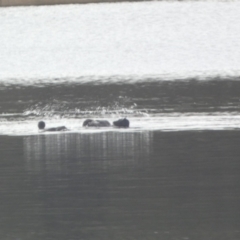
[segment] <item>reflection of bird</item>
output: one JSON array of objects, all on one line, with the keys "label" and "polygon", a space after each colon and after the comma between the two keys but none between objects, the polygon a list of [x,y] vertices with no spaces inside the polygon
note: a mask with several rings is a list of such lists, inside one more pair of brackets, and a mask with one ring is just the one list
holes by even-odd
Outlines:
[{"label": "reflection of bird", "polygon": [[113,122],[113,125],[117,127],[128,128],[130,123],[129,124],[129,120],[125,118],[121,119],[118,120]]},{"label": "reflection of bird", "polygon": [[83,126],[94,127],[107,127],[111,125],[107,120],[97,120],[87,119],[83,122]]},{"label": "reflection of bird", "polygon": [[45,130],[45,127],[46,125],[44,121],[40,121],[38,124],[39,131],[40,130],[41,130],[45,132],[46,131],[52,132],[55,131],[67,131],[68,129],[64,126],[50,128],[46,128]]}]

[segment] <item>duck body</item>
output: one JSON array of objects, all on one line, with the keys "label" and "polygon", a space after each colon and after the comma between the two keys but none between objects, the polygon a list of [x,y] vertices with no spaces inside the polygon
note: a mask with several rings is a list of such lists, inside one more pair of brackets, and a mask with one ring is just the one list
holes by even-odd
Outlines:
[{"label": "duck body", "polygon": [[64,126],[55,127],[51,128],[45,128],[46,125],[44,121],[40,121],[38,124],[39,131],[40,130],[43,132],[48,132],[63,131],[68,131],[68,129]]},{"label": "duck body", "polygon": [[58,131],[67,131],[68,129],[64,126],[58,126],[60,127],[47,128],[43,130],[46,131],[51,132]]},{"label": "duck body", "polygon": [[128,128],[130,124],[129,120],[125,118],[121,119],[118,120],[113,122],[113,124],[115,127],[124,128]]},{"label": "duck body", "polygon": [[112,125],[106,120],[99,120],[87,119],[83,122],[83,126],[88,127],[108,127]]}]

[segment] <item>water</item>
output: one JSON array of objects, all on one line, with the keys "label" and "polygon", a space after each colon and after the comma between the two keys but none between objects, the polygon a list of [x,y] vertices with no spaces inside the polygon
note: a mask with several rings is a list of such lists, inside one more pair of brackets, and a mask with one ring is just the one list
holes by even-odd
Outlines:
[{"label": "water", "polygon": [[[240,137],[239,92],[240,86],[238,65],[239,59],[239,2],[145,2],[138,3],[72,5],[41,7],[0,8],[0,151],[1,155],[0,162],[0,238],[6,240],[79,239],[104,240],[117,239],[161,240],[192,239],[236,240],[240,238],[239,192],[240,183],[239,142]],[[86,118],[106,119],[111,122],[126,116],[130,121],[130,129],[119,129],[111,127],[91,129],[81,127]],[[60,133],[38,133],[37,122],[44,119],[48,127],[64,125],[71,131]]]},{"label": "water", "polygon": [[122,133],[104,132],[106,133],[38,135],[19,137],[1,137],[1,238],[6,239],[181,239],[239,239],[239,233],[239,136],[239,132],[231,131],[214,131],[200,132],[190,131],[168,132],[153,131],[155,132]]},{"label": "water", "polygon": [[238,63],[240,59],[239,26],[240,16],[239,12],[240,2],[159,2],[78,5],[43,7],[2,8],[0,12],[1,32],[0,44],[1,54],[0,78],[24,82],[28,79],[38,79],[55,78],[89,76],[137,75],[142,77],[144,75],[159,75],[170,78],[191,76],[234,75],[239,75],[239,68]]},{"label": "water", "polygon": [[[153,131],[158,130],[164,131],[195,130],[220,130],[239,129],[239,123],[240,119],[239,112],[239,94],[240,82],[236,80],[224,79],[224,78],[208,81],[199,81],[192,79],[182,81],[178,80],[174,81],[162,81],[157,78],[145,79],[145,83],[141,81],[132,83],[130,77],[129,82],[116,84],[113,77],[97,84],[91,83],[82,83],[79,79],[79,83],[72,83],[69,79],[69,83],[61,84],[56,83],[30,86],[13,85],[7,87],[3,86],[0,90],[1,109],[0,119],[1,123],[0,130],[0,134],[5,135],[25,135],[38,134],[37,122],[44,119],[49,127],[60,125],[66,125],[72,132],[81,133],[100,132],[104,131],[123,132]],[[82,127],[83,121],[87,118],[93,118],[106,119],[111,122],[122,117],[129,117],[131,128],[124,130],[120,130],[112,127],[101,129],[87,129]]]}]

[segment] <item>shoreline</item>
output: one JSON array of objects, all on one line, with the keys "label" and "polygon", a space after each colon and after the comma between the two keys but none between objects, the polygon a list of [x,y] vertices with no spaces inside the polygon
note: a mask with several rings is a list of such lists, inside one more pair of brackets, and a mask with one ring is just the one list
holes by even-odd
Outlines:
[{"label": "shoreline", "polygon": [[143,0],[0,0],[0,7],[4,7],[21,6],[33,6],[52,5],[73,4],[79,4],[98,3],[108,3],[127,2],[134,2],[145,1]]}]

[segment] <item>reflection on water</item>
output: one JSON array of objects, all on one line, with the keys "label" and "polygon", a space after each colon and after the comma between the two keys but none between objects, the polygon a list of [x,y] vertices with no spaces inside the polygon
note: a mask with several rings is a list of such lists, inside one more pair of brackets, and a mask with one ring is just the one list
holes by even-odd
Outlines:
[{"label": "reflection on water", "polygon": [[40,172],[44,170],[55,172],[65,172],[71,164],[77,164],[82,166],[91,164],[96,167],[101,168],[114,168],[138,164],[136,161],[148,161],[152,138],[152,132],[101,132],[103,133],[81,134],[65,134],[29,136],[24,138],[24,152],[27,170]]},{"label": "reflection on water", "polygon": [[149,133],[133,132],[105,132],[101,133],[69,134],[10,137],[0,136],[1,159],[0,164],[0,193],[1,199],[0,212],[0,235],[2,239],[10,240],[14,239],[35,240],[49,239],[54,240],[78,239],[101,240],[120,240],[125,239],[156,240],[161,239],[166,240],[187,239],[200,240],[204,239],[221,240],[236,240],[240,238],[239,225],[240,178],[239,145],[240,135],[238,131],[196,131],[162,132],[154,131]]}]

